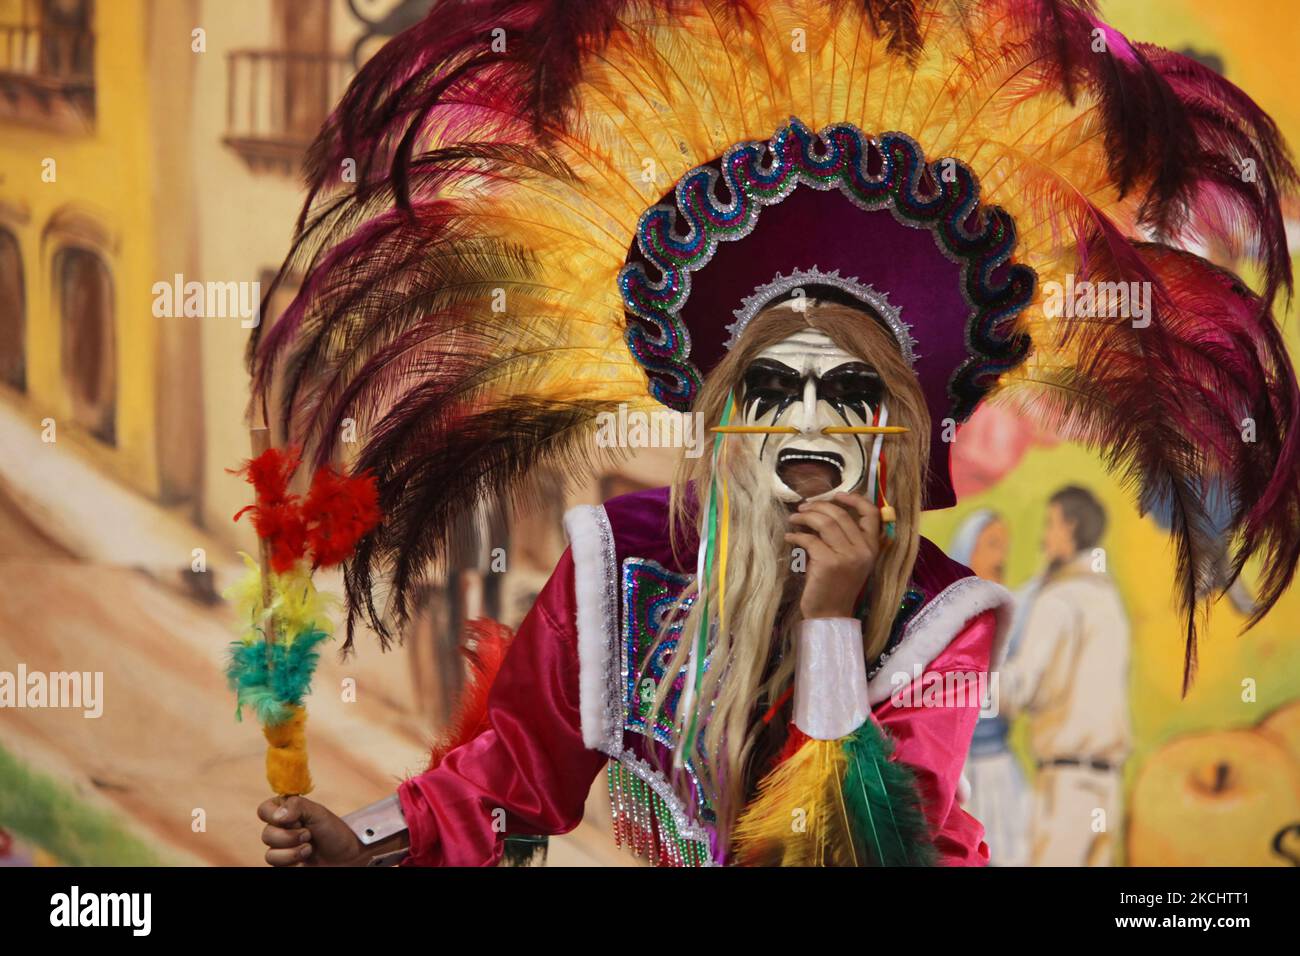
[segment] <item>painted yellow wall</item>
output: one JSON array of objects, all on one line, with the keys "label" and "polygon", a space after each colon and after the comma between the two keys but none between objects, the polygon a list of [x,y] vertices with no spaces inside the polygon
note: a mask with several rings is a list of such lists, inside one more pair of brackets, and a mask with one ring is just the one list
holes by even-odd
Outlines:
[{"label": "painted yellow wall", "polygon": [[1118,0],[1102,0],[1103,16],[1125,34],[1175,50],[1190,46],[1200,53],[1215,53],[1223,60],[1226,76],[1245,91],[1273,118],[1295,146],[1300,128],[1300,105],[1295,96],[1297,69],[1296,56],[1300,49],[1300,20],[1294,0]]},{"label": "painted yellow wall", "polygon": [[[160,455],[198,455],[201,470],[193,516],[208,529],[247,546],[252,542],[229,518],[246,501],[247,485],[227,472],[247,454],[247,428],[243,416],[248,387],[242,363],[248,331],[231,318],[154,318],[152,285],[182,271],[188,280],[252,282],[279,265],[288,248],[302,198],[299,176],[249,168],[222,140],[226,132],[227,56],[231,50],[274,47],[273,5],[265,0],[103,0],[95,5],[97,117],[92,132],[76,134],[0,121],[0,223],[16,234],[23,259],[27,307],[28,397],[18,400],[36,428],[47,414],[59,422],[60,436],[76,443],[96,464],[150,497],[160,493]],[[50,271],[55,248],[41,249],[41,233],[52,216],[62,209],[75,209],[93,218],[111,238],[103,256],[113,277],[117,346],[117,448],[110,448],[72,426],[70,400],[60,372],[60,335]],[[198,389],[202,420],[191,433],[160,436],[158,406],[184,388]],[[197,374],[158,367],[162,331],[198,336]],[[341,0],[331,10],[337,50],[349,50],[358,28]],[[184,70],[189,96],[150,87]],[[0,0],[0,22],[22,22],[22,0]],[[57,182],[41,182],[41,161],[48,156],[57,162]],[[206,51],[192,52],[190,29],[206,30]],[[179,330],[165,324],[186,323],[195,327]],[[181,141],[162,148],[168,135]],[[183,172],[163,164],[185,163]]]},{"label": "painted yellow wall", "polygon": [[[236,152],[222,142],[227,123],[227,54],[236,49],[267,49],[275,46],[274,8],[268,0],[199,0],[198,19],[207,31],[207,52],[197,60],[192,117],[192,149],[198,239],[197,278],[204,281],[258,281],[263,269],[277,270],[288,250],[304,194],[300,177],[270,170],[250,170]],[[249,438],[244,415],[249,383],[243,364],[249,333],[237,320],[203,320],[201,335],[204,423],[203,501],[200,519],[205,527],[224,537],[252,544],[244,527],[232,525],[230,517],[248,501],[248,485],[228,472],[247,455]],[[336,51],[348,51],[358,29],[343,0],[333,0],[330,13]]]},{"label": "painted yellow wall", "polygon": [[[23,258],[27,305],[27,362],[30,409],[37,419],[49,414],[58,421],[60,441],[70,438],[86,448],[107,469],[149,495],[156,491],[156,460],[154,444],[155,325],[151,310],[153,280],[153,194],[148,103],[150,94],[143,65],[147,56],[143,0],[116,0],[112,5],[96,3],[95,33],[96,118],[93,133],[67,133],[6,122],[0,129],[0,203],[18,207],[26,220],[15,229]],[[109,248],[101,250],[113,279],[117,356],[116,449],[110,448],[72,427],[70,400],[60,374],[60,326],[53,297],[51,266],[57,248],[52,244],[42,249],[41,233],[57,212],[73,209],[95,219],[109,236]],[[56,182],[42,182],[42,161],[50,157],[56,162]],[[0,20],[12,22],[13,10],[0,7]]]}]

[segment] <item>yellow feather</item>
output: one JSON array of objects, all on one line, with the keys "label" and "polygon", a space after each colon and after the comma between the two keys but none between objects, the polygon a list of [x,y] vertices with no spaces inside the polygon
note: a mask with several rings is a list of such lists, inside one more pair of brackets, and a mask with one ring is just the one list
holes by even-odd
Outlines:
[{"label": "yellow feather", "polygon": [[[276,639],[291,644],[298,635],[309,630],[332,632],[333,626],[331,615],[339,608],[340,600],[336,595],[319,592],[314,585],[309,565],[303,562],[288,572],[271,575],[272,601],[269,611],[276,628]],[[256,560],[246,553],[240,552],[247,571],[223,593],[223,597],[234,605],[237,619],[242,622],[241,639],[246,645],[263,639],[267,610],[263,605],[261,570]]]},{"label": "yellow feather", "polygon": [[742,813],[733,831],[733,853],[738,864],[752,866],[859,866],[841,787],[847,768],[843,745],[836,741],[809,740],[763,779],[756,795]]}]

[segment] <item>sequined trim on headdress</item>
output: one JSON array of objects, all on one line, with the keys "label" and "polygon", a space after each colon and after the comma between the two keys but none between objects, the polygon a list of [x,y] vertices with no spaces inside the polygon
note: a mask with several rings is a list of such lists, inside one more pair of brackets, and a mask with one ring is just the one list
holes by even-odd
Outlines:
[{"label": "sequined trim on headdress", "polygon": [[[690,336],[680,313],[691,292],[691,275],[709,263],[719,242],[740,240],[755,228],[762,208],[784,201],[800,184],[823,190],[838,188],[849,201],[866,210],[888,209],[900,223],[931,230],[942,253],[962,266],[963,295],[972,308],[964,332],[969,357],[952,375],[948,384],[955,419],[965,419],[1003,373],[1021,363],[1030,347],[1028,335],[1007,331],[1001,324],[1029,304],[1036,282],[1032,268],[1011,263],[997,283],[992,273],[1008,262],[1017,239],[1012,217],[998,206],[979,206],[979,186],[972,172],[957,160],[936,161],[927,168],[921,147],[904,133],[888,132],[873,140],[852,124],[832,124],[816,134],[794,117],[768,141],[736,143],[721,156],[720,169],[708,164],[689,171],[676,183],[675,204],[659,203],[642,214],[636,228],[637,248],[662,277],[653,282],[640,261],[623,266],[618,279],[626,310],[641,321],[630,321],[626,334],[629,350],[650,376],[653,397],[670,408],[687,411],[699,390],[701,375],[690,359]],[[720,176],[731,199],[719,201],[716,186]],[[878,157],[881,169],[874,176],[868,169],[869,154]],[[686,235],[677,235],[678,218],[685,220]]]}]

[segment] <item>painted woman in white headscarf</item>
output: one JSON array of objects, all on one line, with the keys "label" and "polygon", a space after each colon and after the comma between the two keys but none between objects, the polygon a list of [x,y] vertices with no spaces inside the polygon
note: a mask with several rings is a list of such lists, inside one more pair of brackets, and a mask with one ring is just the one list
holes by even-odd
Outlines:
[{"label": "painted woman in white headscarf", "polygon": [[[996,683],[991,689],[993,695],[975,729],[964,774],[971,789],[965,805],[985,825],[991,865],[1025,865],[1027,861],[1027,832],[1028,808],[1026,783],[1016,758],[1009,748],[1010,722],[997,712]],[[966,518],[958,528],[949,550],[953,558],[969,567],[980,577],[1003,584],[1008,541],[1006,525],[1000,515],[989,509],[978,509]],[[1021,611],[1035,586],[1036,580],[1017,595],[1017,612],[1007,653],[1014,653]]]}]

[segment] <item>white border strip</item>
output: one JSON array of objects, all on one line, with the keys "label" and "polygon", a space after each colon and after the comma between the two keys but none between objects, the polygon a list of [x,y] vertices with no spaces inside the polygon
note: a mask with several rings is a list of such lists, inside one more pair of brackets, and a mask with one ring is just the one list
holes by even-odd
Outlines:
[{"label": "white border strip", "polygon": [[952,583],[925,605],[907,625],[902,639],[868,684],[869,701],[874,706],[889,699],[894,689],[891,676],[901,672],[911,675],[918,666],[923,669],[933,662],[974,617],[989,610],[997,612],[997,626],[990,670],[1000,666],[1005,656],[1014,603],[1011,593],[1000,585],[972,575]]},{"label": "white border strip", "polygon": [[612,533],[604,506],[576,506],[565,514],[564,523],[575,568],[576,621],[578,636],[580,685],[580,711],[583,740],[586,747],[616,756],[621,752],[621,733],[611,733],[611,721],[619,715],[610,714],[611,670],[617,633],[610,630],[610,621],[617,621],[616,595],[616,575],[611,563]]}]

